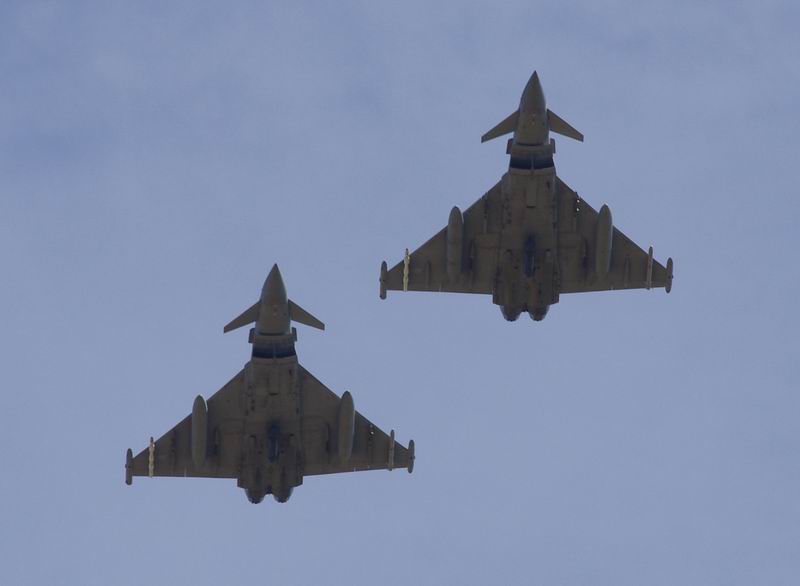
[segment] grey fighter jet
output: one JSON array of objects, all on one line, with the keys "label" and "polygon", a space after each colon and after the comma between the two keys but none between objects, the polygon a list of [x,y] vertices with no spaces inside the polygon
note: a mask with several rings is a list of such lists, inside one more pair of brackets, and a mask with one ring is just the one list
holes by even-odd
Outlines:
[{"label": "grey fighter jet", "polygon": [[458,207],[451,208],[447,226],[411,254],[406,250],[404,260],[389,270],[385,261],[381,265],[380,296],[384,300],[388,290],[491,294],[506,320],[513,321],[525,310],[535,322],[544,319],[550,305],[558,302],[561,294],[604,290],[664,287],[668,293],[672,286],[673,264],[670,258],[664,266],[654,260],[652,247],[646,252],[613,226],[611,212],[605,204],[598,213],[556,175],[554,163],[555,142],[550,136],[551,131],[583,142],[583,135],[547,107],[538,75],[534,72],[523,92],[518,109],[482,137],[482,142],[513,132],[507,146],[510,162],[508,171],[489,191],[462,214]]},{"label": "grey fighter jet", "polygon": [[135,456],[129,448],[126,457],[126,483],[130,485],[134,476],[234,478],[250,500],[257,504],[269,493],[279,502],[288,501],[294,487],[302,484],[304,476],[403,467],[412,472],[415,458],[413,439],[406,448],[395,441],[394,430],[388,435],[355,410],[352,396],[348,391],[340,398],[299,365],[295,349],[296,331],[289,323],[293,321],[323,330],[324,324],[288,298],[279,269],[275,264],[265,281],[260,300],[223,328],[227,332],[254,322],[249,338],[252,348],[252,358],[238,373],[206,402],[201,395],[195,398],[191,414]]}]

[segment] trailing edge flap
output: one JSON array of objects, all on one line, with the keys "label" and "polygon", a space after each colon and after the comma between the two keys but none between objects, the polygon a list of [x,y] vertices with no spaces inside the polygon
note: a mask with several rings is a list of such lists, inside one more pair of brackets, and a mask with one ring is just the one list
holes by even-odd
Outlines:
[{"label": "trailing edge flap", "polygon": [[520,111],[517,110],[510,115],[481,137],[481,143],[486,142],[494,138],[513,132],[516,128]]},{"label": "trailing edge flap", "polygon": [[224,333],[231,331],[256,321],[258,317],[260,302],[259,300],[224,327]]},{"label": "trailing edge flap", "polygon": [[576,140],[582,142],[584,141],[584,135],[581,133],[552,111],[547,109],[549,128],[551,131]]},{"label": "trailing edge flap", "polygon": [[289,313],[290,319],[296,322],[322,330],[326,329],[324,323],[312,315],[294,302],[289,299]]}]

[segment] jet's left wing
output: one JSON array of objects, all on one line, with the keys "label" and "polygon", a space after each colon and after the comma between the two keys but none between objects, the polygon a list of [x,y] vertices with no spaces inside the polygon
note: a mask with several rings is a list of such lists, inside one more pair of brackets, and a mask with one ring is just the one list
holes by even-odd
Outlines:
[{"label": "jet's left wing", "polygon": [[394,440],[394,432],[388,435],[356,411],[353,428],[352,451],[348,460],[342,461],[338,454],[340,404],[343,400],[319,381],[304,368],[300,366],[299,373],[304,417],[303,424],[304,452],[304,475],[313,475],[370,470],[401,468],[413,470],[414,454],[413,439],[409,444],[409,449]]},{"label": "jet's left wing", "polygon": [[386,290],[428,291],[491,294],[494,288],[499,244],[502,207],[501,187],[499,182],[462,214],[454,207],[447,225],[458,229],[460,233],[455,248],[460,257],[456,271],[448,272],[448,227],[444,228],[394,267],[381,273],[381,298],[385,297]]},{"label": "jet's left wing", "polygon": [[[652,257],[652,247],[646,252],[612,224],[610,210],[604,209],[599,213],[561,180],[557,179],[558,200],[560,204],[559,225],[560,293],[570,293],[621,289],[654,288],[664,288],[669,292],[672,286],[673,264],[670,258],[665,267]],[[607,250],[607,254],[598,253],[598,249]]]},{"label": "jet's left wing", "polygon": [[242,370],[207,400],[207,447],[205,459],[200,467],[194,464],[191,453],[192,415],[187,416],[170,430],[126,463],[127,480],[132,480],[133,476],[235,478],[238,474],[239,455],[241,450],[241,441],[243,416],[241,396],[244,383],[244,375]]}]

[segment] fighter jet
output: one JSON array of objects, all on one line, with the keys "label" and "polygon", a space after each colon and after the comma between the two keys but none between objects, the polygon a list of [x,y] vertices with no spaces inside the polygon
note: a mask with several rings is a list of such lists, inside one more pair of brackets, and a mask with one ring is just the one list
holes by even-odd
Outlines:
[{"label": "fighter jet", "polygon": [[225,333],[254,322],[249,337],[253,355],[241,371],[206,401],[200,395],[195,398],[191,414],[156,441],[150,438],[149,446],[134,457],[129,448],[126,455],[126,484],[131,485],[134,476],[234,478],[252,503],[259,503],[269,493],[279,502],[287,502],[295,486],[301,485],[305,476],[404,467],[411,473],[416,459],[413,439],[405,447],[395,441],[394,431],[386,434],[355,410],[352,395],[346,390],[341,398],[299,365],[295,349],[296,329],[290,326],[292,321],[325,330],[322,322],[288,298],[279,269],[276,264],[266,279],[259,300],[223,328]]},{"label": "fighter jet", "polygon": [[463,213],[456,206],[451,209],[447,226],[411,254],[406,250],[404,260],[388,271],[386,262],[381,263],[380,296],[384,300],[388,290],[491,294],[507,321],[515,321],[524,310],[536,321],[544,319],[550,305],[558,303],[560,294],[607,290],[663,287],[670,292],[673,276],[673,263],[670,258],[664,266],[654,260],[652,247],[646,252],[613,226],[611,211],[606,204],[598,212],[557,176],[553,160],[556,149],[550,131],[583,142],[583,135],[547,107],[538,74],[534,72],[524,89],[518,109],[482,136],[482,143],[513,132],[507,144],[507,153],[510,157],[509,170],[489,191]]}]

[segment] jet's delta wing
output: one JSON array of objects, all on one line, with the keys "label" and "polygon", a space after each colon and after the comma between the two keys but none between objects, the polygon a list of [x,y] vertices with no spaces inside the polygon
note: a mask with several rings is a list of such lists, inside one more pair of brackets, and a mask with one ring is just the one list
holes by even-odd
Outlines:
[{"label": "jet's delta wing", "polygon": [[[491,294],[494,288],[500,239],[500,229],[502,206],[499,182],[462,214],[456,206],[451,211],[447,226],[389,271],[382,265],[381,298],[386,298],[386,290],[428,291]],[[454,239],[460,236],[469,243],[465,247],[463,242],[448,243],[448,238]],[[459,254],[454,255],[447,254],[453,249]]]},{"label": "jet's delta wing", "polygon": [[[393,430],[388,435],[357,411],[354,414],[352,442],[348,443],[345,438],[330,436],[332,430],[336,430],[343,404],[351,410],[353,402],[350,393],[346,391],[341,399],[301,366],[300,369],[300,383],[302,387],[305,418],[304,427],[305,449],[305,475],[313,475],[382,469],[405,468],[413,471],[413,439],[409,450],[395,441]],[[330,457],[330,446],[336,446],[337,458]]]},{"label": "jet's delta wing", "polygon": [[[560,223],[561,293],[570,293],[625,289],[641,289],[664,288],[669,292],[672,284],[672,260],[668,259],[666,267],[653,258],[652,247],[646,252],[612,224],[610,208],[604,205],[599,213],[583,200],[561,180],[557,179],[557,193],[562,205],[562,219]],[[595,255],[590,255],[592,248],[589,243],[594,243]]]},{"label": "jet's delta wing", "polygon": [[355,410],[352,394],[345,392],[341,398],[299,365],[295,351],[296,331],[290,327],[291,319],[324,330],[322,322],[287,298],[281,275],[276,265],[266,280],[260,300],[225,327],[225,332],[255,322],[250,332],[250,342],[253,346],[252,358],[237,375],[206,401],[200,395],[195,399],[191,414],[135,456],[129,449],[126,458],[126,483],[131,484],[134,476],[235,478],[253,503],[259,502],[270,493],[280,502],[286,501],[305,476],[353,471],[404,468],[412,472],[415,458],[413,439],[407,448],[395,441],[394,430],[388,435]]},{"label": "jet's delta wing", "polygon": [[[244,369],[209,399],[206,405],[206,428],[215,431],[207,441],[206,454],[197,465],[192,456],[192,413],[153,443],[152,474],[150,467],[150,447],[144,449],[132,459],[132,476],[230,478],[238,478],[242,449],[242,439],[245,433]],[[409,449],[394,441],[394,432],[388,435],[355,410],[352,448],[349,457],[339,459],[338,447],[348,445],[345,441],[331,435],[337,431],[342,399],[300,365],[299,370],[299,393],[303,398],[304,476],[346,472],[414,467]],[[350,393],[345,391],[348,406],[354,405]],[[336,448],[336,457],[332,457],[331,447]]]},{"label": "jet's delta wing", "polygon": [[[134,457],[125,470],[131,474],[125,478],[131,484],[133,476],[176,477],[237,478],[244,420],[241,399],[244,387],[244,370],[242,370],[204,403],[201,396],[196,398],[192,413]],[[192,421],[194,412],[206,412],[205,427],[214,431],[212,438],[206,438],[206,448],[196,464],[192,456]]]},{"label": "jet's delta wing", "polygon": [[536,321],[543,319],[550,305],[559,302],[559,294],[605,290],[664,287],[668,293],[671,289],[673,264],[670,258],[665,266],[654,260],[651,248],[646,252],[613,226],[611,210],[605,205],[597,212],[556,176],[554,161],[555,141],[548,136],[551,131],[582,141],[583,135],[546,107],[538,76],[535,71],[523,92],[519,108],[482,137],[482,142],[513,132],[514,136],[508,141],[509,169],[497,184],[463,213],[456,206],[451,210],[447,225],[428,241],[390,269],[382,262],[380,280],[380,295],[384,300],[388,290],[491,294],[507,320],[513,321],[525,310]]}]

